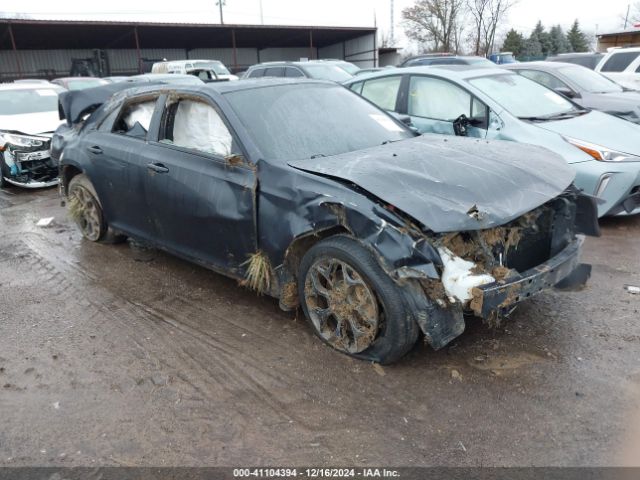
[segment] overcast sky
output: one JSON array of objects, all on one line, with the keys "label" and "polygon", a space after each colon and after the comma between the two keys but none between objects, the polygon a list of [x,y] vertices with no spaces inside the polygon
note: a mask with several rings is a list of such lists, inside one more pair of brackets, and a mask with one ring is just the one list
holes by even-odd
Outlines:
[{"label": "overcast sky", "polygon": [[[385,31],[389,31],[390,19],[390,0],[225,0],[224,17],[225,23],[261,23],[260,8],[261,4],[265,24],[293,24],[349,26],[373,26],[375,17],[378,27]],[[13,11],[32,15],[37,18],[97,19],[121,20],[220,22],[216,0],[184,0],[168,2],[160,0],[114,0],[95,2],[72,0],[24,0],[14,2],[2,1],[4,15],[10,12],[4,9],[10,5]],[[620,26],[620,18],[626,11],[629,0],[609,0],[605,2],[593,0],[519,0],[510,12],[504,26],[504,32],[510,27],[528,33],[539,19],[546,26],[560,24],[567,29],[577,17],[585,30],[591,33],[615,30]],[[395,0],[395,22],[398,39],[402,42],[401,9],[412,4],[414,0]],[[18,4],[20,9],[13,10]]]}]

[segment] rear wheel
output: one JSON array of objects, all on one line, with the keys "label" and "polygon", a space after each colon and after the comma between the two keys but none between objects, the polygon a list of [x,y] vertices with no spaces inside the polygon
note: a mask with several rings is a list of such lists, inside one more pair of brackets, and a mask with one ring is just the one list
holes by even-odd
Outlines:
[{"label": "rear wheel", "polygon": [[419,330],[416,323],[406,310],[399,288],[384,271],[370,252],[354,239],[340,235],[319,242],[306,253],[300,265],[299,277],[299,294],[304,312],[315,333],[326,343],[346,354],[359,358],[384,363],[390,363],[399,359],[410,350],[418,338]]},{"label": "rear wheel", "polygon": [[105,220],[101,204],[94,187],[86,175],[82,174],[78,174],[71,179],[68,186],[68,192],[67,196],[69,213],[71,217],[75,222],[80,230],[84,238],[93,242],[114,243],[126,239],[121,235],[115,234],[109,227]]}]

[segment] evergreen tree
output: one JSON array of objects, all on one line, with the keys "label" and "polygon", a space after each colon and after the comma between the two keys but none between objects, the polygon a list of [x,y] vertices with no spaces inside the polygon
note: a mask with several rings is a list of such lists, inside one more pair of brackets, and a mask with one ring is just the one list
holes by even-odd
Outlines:
[{"label": "evergreen tree", "polygon": [[524,40],[523,35],[518,32],[514,29],[512,29],[507,33],[502,49],[504,51],[508,51],[512,52],[514,56],[518,56],[523,53],[524,47]]},{"label": "evergreen tree", "polygon": [[557,54],[570,52],[572,51],[572,47],[560,25],[556,25],[550,29],[551,51],[548,53]]},{"label": "evergreen tree", "polygon": [[567,33],[567,39],[571,46],[573,52],[585,52],[589,51],[588,43],[584,34],[580,29],[578,20],[576,19],[573,24],[571,28]]},{"label": "evergreen tree", "polygon": [[522,53],[527,56],[532,57],[538,57],[542,55],[542,47],[540,42],[537,37],[532,36],[524,42],[523,52]]}]

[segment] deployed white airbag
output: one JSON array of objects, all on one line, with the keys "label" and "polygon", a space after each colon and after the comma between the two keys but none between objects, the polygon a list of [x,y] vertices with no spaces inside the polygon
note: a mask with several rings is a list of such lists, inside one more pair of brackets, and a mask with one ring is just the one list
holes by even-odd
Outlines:
[{"label": "deployed white airbag", "polygon": [[448,248],[440,247],[438,251],[441,257],[444,267],[441,281],[448,296],[460,301],[464,303],[472,299],[472,289],[478,286],[494,282],[495,278],[487,274],[473,274],[472,271],[477,265],[472,262],[468,261],[455,255]]},{"label": "deployed white airbag", "polygon": [[214,108],[204,103],[190,100],[181,100],[178,105],[173,126],[173,144],[223,156],[231,155],[232,145],[232,137],[226,126]]}]

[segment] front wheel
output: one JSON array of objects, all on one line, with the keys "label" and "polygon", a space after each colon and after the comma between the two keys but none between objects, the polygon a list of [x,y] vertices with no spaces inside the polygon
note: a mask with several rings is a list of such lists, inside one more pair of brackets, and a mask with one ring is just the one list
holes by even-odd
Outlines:
[{"label": "front wheel", "polygon": [[108,226],[105,220],[101,204],[94,187],[86,175],[82,174],[78,174],[70,180],[67,191],[68,208],[69,214],[75,222],[80,230],[84,238],[92,242],[113,243],[121,241],[125,238],[120,235],[115,234]]},{"label": "front wheel", "polygon": [[372,254],[356,240],[347,236],[339,235],[319,242],[306,253],[300,265],[298,286],[303,310],[316,335],[332,347],[348,355],[385,364],[394,362],[406,354],[414,346],[419,334],[419,328],[407,310],[399,288],[381,267]]}]

